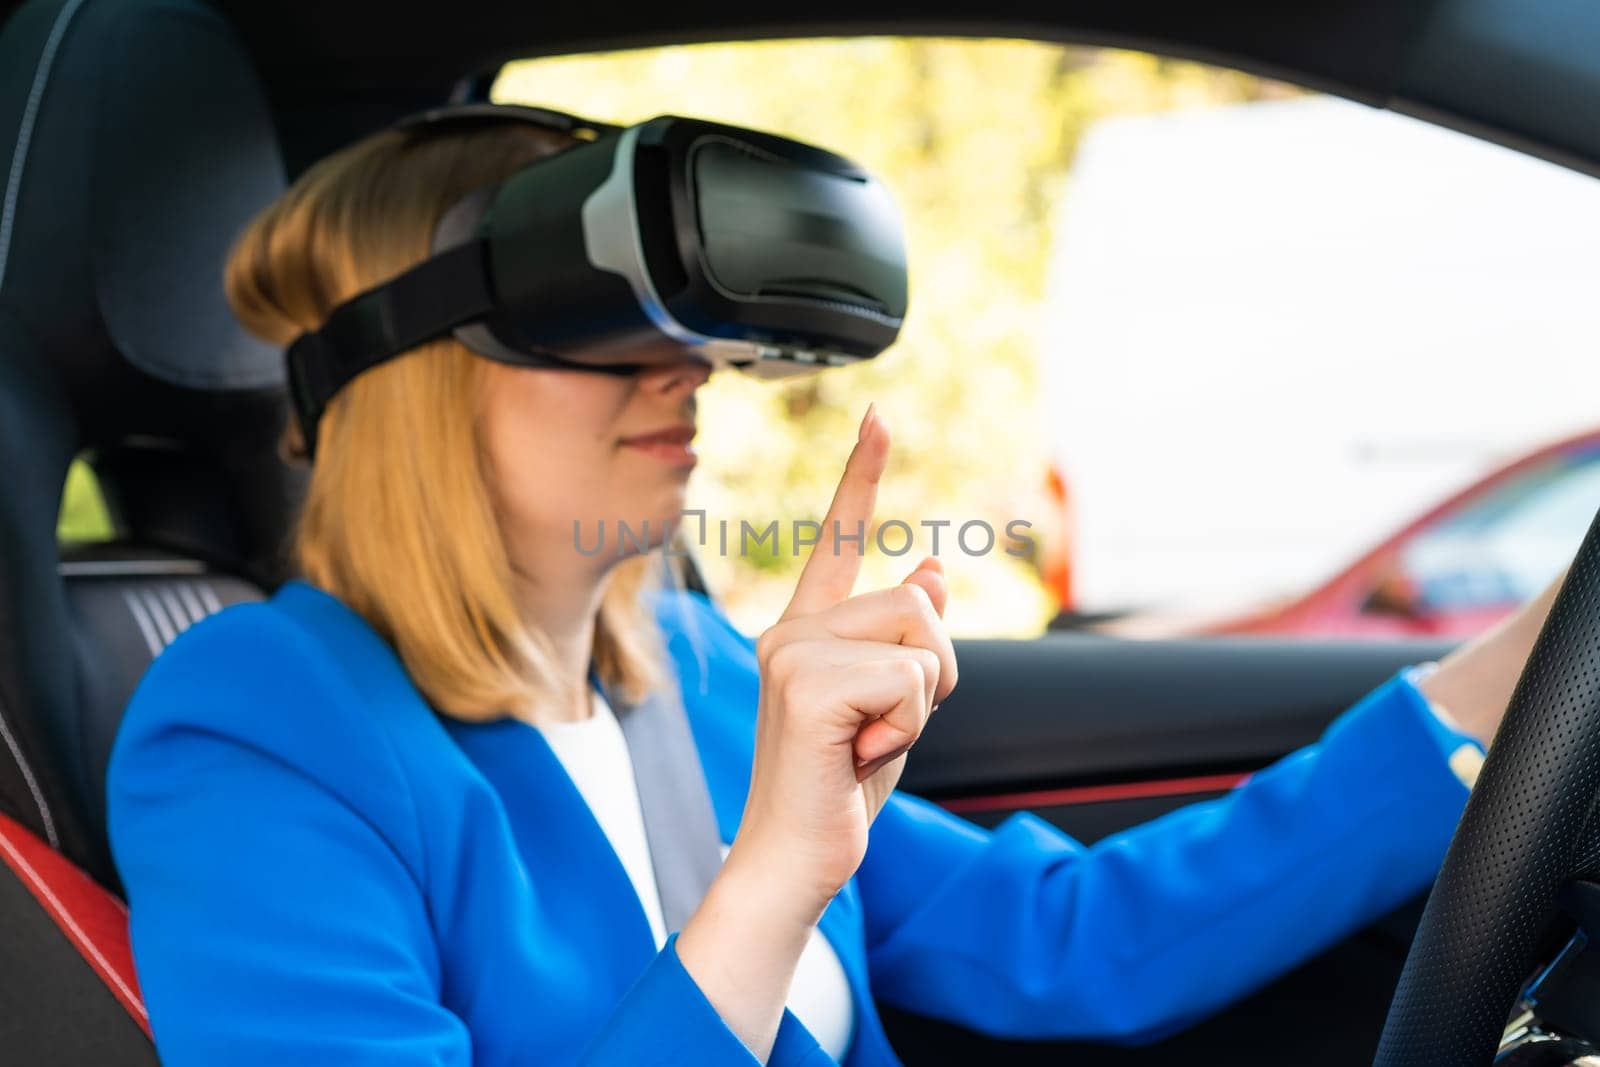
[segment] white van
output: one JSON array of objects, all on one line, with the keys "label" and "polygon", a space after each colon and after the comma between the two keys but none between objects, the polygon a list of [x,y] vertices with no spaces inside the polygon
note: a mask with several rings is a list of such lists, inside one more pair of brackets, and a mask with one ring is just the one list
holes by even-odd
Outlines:
[{"label": "white van", "polygon": [[1055,238],[1042,366],[1055,457],[1068,482],[1074,516],[1073,579],[1080,611],[1149,608],[1214,615],[1308,588],[1451,490],[1539,443],[1600,423],[1600,181],[1410,119],[1330,97],[1305,97],[1104,121],[1087,134],[1073,168]]}]

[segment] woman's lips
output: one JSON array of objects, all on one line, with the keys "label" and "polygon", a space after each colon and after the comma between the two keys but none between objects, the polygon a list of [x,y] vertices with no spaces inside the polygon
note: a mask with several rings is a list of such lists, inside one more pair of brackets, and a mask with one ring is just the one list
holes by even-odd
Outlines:
[{"label": "woman's lips", "polygon": [[694,425],[684,425],[623,438],[618,442],[623,446],[640,451],[677,466],[690,467],[696,465],[698,457],[691,445],[695,433]]}]

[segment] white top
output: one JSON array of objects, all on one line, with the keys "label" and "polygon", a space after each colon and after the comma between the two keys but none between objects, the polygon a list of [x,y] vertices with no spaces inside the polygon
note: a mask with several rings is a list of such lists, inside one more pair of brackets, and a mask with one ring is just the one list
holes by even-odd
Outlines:
[{"label": "white top", "polygon": [[[658,950],[665,944],[667,934],[629,752],[621,726],[609,705],[596,691],[592,714],[582,721],[546,723],[538,727],[587,804],[629,876],[647,918]],[[786,1005],[834,1060],[843,1060],[849,1045],[853,1024],[853,1011],[847,979],[835,952],[815,928],[798,962]],[[724,844],[720,848],[725,859],[729,847]]]}]

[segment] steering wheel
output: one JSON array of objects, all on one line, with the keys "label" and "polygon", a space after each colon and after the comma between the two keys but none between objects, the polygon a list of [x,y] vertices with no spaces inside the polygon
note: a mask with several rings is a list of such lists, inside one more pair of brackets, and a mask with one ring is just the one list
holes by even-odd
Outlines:
[{"label": "steering wheel", "polygon": [[1600,520],[1590,528],[1524,668],[1428,900],[1389,1012],[1374,1067],[1481,1067],[1492,1062],[1515,1000],[1534,966],[1541,937],[1556,912],[1557,893],[1573,876],[1595,871],[1595,840],[1586,832],[1600,783]]}]

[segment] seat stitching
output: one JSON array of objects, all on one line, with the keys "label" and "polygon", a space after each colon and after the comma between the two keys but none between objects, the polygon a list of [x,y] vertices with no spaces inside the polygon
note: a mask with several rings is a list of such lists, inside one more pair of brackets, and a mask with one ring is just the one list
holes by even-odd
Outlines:
[{"label": "seat stitching", "polygon": [[71,0],[58,15],[46,40],[23,113],[7,183],[3,205],[0,209],[0,289],[3,287],[21,182],[39,107],[61,39],[84,0]]},{"label": "seat stitching", "polygon": [[14,736],[8,726],[2,709],[0,709],[0,734],[21,772],[28,789],[41,815],[46,836],[52,848],[60,849],[60,843],[50,811],[40,788]]},{"label": "seat stitching", "polygon": [[124,600],[141,631],[152,659],[159,655],[163,647],[158,638],[152,622],[129,587],[122,590]]},{"label": "seat stitching", "polygon": [[186,606],[180,603],[170,586],[163,585],[158,591],[161,601],[168,609],[174,620],[175,632],[180,634],[198,620],[192,617]]},{"label": "seat stitching", "polygon": [[148,588],[139,590],[140,598],[152,618],[161,637],[161,647],[164,648],[172,642],[177,634],[172,620],[168,619],[165,609],[161,604],[159,600]]},{"label": "seat stitching", "polygon": [[196,622],[206,617],[209,613],[199,601],[194,592],[194,583],[187,581],[175,583],[176,590],[186,608]]}]

